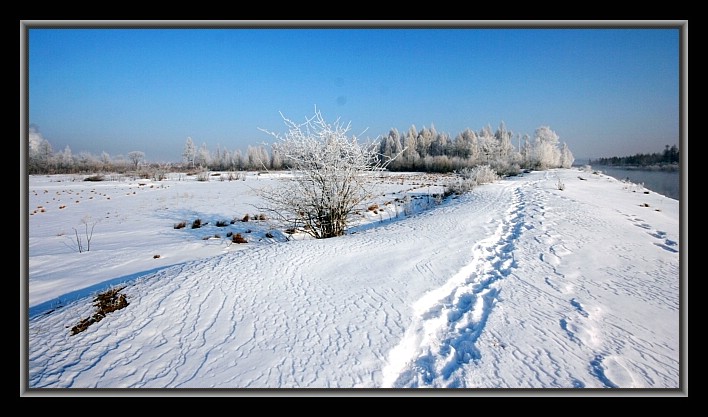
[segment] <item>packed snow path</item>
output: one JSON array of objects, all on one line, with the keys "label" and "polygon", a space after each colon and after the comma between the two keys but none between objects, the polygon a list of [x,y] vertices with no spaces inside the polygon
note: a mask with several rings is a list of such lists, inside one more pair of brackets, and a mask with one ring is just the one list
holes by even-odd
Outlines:
[{"label": "packed snow path", "polygon": [[[131,281],[124,290],[130,305],[72,337],[68,329],[92,313],[91,297],[29,318],[29,388],[380,388],[444,387],[461,388],[679,388],[679,293],[678,202],[656,195],[649,197],[628,192],[604,177],[577,180],[577,170],[553,172],[537,172],[482,187],[426,213],[339,238],[301,241],[262,246],[166,268]],[[559,174],[567,186],[562,192],[555,185]],[[641,201],[651,201],[651,208],[639,206]]]}]

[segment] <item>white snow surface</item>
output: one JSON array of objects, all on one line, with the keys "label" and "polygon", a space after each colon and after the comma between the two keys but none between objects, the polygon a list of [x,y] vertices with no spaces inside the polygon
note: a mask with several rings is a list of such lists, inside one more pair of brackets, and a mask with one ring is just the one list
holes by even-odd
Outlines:
[{"label": "white snow surface", "polygon": [[[342,237],[318,240],[296,235],[289,240],[267,220],[242,222],[245,213],[258,214],[259,197],[252,189],[277,183],[281,176],[248,174],[244,180],[198,182],[192,177],[172,175],[164,181],[132,179],[86,182],[79,176],[29,176],[28,276],[21,278],[21,297],[27,296],[27,387],[31,390],[49,388],[198,388],[223,389],[356,388],[642,388],[681,389],[681,291],[679,221],[679,202],[614,178],[573,168],[532,172],[480,186],[463,196],[430,203],[440,188],[435,176],[391,173],[377,185],[382,191],[376,201],[383,210],[362,209],[361,222]],[[94,313],[93,297],[109,288],[119,289],[129,303],[75,335],[70,328]],[[86,246],[86,226],[94,225],[90,249],[79,254],[74,227]],[[225,233],[241,233],[250,243],[235,245]],[[196,217],[208,224],[198,229],[189,226]],[[239,220],[217,228],[217,220]],[[172,227],[181,220],[188,223],[182,230]],[[404,195],[414,196],[406,210]]]}]

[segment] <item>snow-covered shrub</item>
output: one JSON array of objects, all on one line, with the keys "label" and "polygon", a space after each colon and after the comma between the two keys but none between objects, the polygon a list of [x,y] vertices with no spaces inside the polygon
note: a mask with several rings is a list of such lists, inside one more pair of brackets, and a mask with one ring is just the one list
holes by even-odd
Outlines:
[{"label": "snow-covered shrub", "polygon": [[289,131],[282,135],[263,130],[278,139],[273,148],[282,158],[283,164],[289,167],[292,174],[281,188],[262,188],[259,193],[269,207],[263,209],[270,211],[272,219],[290,228],[300,228],[314,238],[326,238],[344,235],[350,216],[357,206],[371,197],[372,193],[369,182],[370,172],[383,170],[392,159],[380,159],[377,146],[360,143],[355,136],[348,137],[349,125],[343,126],[338,120],[333,124],[326,122],[317,109],[314,116],[299,124],[283,117]]},{"label": "snow-covered shrub", "polygon": [[463,194],[472,190],[477,184],[475,180],[471,178],[464,178],[460,176],[456,176],[449,181],[445,186],[444,196],[448,196],[454,194]]},{"label": "snow-covered shrub", "polygon": [[470,191],[478,185],[495,182],[499,179],[499,176],[495,170],[489,165],[482,165],[471,168],[464,168],[458,172],[456,176],[447,183],[445,189],[445,195],[458,194],[462,194]]},{"label": "snow-covered shrub", "polygon": [[465,179],[470,179],[474,180],[477,185],[492,183],[498,180],[499,176],[495,170],[491,166],[487,165],[481,165],[472,168],[468,168],[462,169],[459,173],[460,176]]},{"label": "snow-covered shrub", "polygon": [[558,190],[562,191],[565,189],[565,185],[563,181],[558,177],[557,179],[556,186]]},{"label": "snow-covered shrub", "polygon": [[205,170],[206,171],[201,171],[196,174],[196,177],[197,181],[204,182],[209,181],[209,176],[210,178],[209,172]]}]

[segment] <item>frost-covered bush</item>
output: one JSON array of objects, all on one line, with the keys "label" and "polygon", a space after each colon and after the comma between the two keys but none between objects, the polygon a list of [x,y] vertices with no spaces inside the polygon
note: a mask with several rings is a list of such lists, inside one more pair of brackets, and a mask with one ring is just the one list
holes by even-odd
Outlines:
[{"label": "frost-covered bush", "polygon": [[464,168],[458,172],[456,176],[447,184],[445,193],[446,195],[455,194],[462,194],[471,191],[475,186],[483,184],[495,182],[499,179],[499,176],[491,166],[487,165],[481,165],[473,168]]},{"label": "frost-covered bush", "polygon": [[563,181],[558,177],[557,179],[556,186],[558,190],[562,191],[565,189],[565,185]]},{"label": "frost-covered bush", "polygon": [[497,173],[495,169],[488,165],[481,165],[471,168],[465,168],[459,171],[459,176],[467,180],[473,180],[478,185],[495,182],[499,179],[499,175]]},{"label": "frost-covered bush", "polygon": [[272,148],[282,157],[283,165],[290,167],[291,175],[280,187],[260,189],[259,193],[268,206],[263,208],[270,212],[273,220],[291,228],[300,228],[315,238],[328,238],[344,235],[350,216],[358,205],[369,199],[373,191],[369,183],[370,173],[383,170],[392,159],[379,159],[376,146],[359,142],[355,136],[349,136],[350,125],[342,125],[338,119],[333,125],[325,121],[317,109],[314,116],[301,123],[296,123],[282,116],[289,131],[282,135],[263,130],[278,139]]},{"label": "frost-covered bush", "polygon": [[491,164],[490,167],[493,168],[494,172],[500,176],[513,176],[518,175],[521,171],[520,164],[505,160],[499,160],[501,161],[496,161]]},{"label": "frost-covered bush", "polygon": [[452,179],[446,184],[445,189],[444,195],[447,196],[454,194],[463,194],[472,190],[477,184],[473,179],[466,179],[460,176],[457,176]]},{"label": "frost-covered bush", "polygon": [[196,177],[197,181],[204,182],[210,181],[209,180],[209,178],[210,176],[208,171],[202,171],[198,172]]}]

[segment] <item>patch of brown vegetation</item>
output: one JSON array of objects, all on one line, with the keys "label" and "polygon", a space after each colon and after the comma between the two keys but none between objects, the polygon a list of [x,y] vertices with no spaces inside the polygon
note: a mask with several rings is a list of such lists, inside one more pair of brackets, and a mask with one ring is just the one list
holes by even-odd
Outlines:
[{"label": "patch of brown vegetation", "polygon": [[129,304],[125,295],[118,293],[126,287],[118,287],[98,294],[94,299],[93,305],[98,309],[91,317],[83,319],[71,329],[71,335],[75,335],[86,330],[91,324],[101,321],[108,313],[124,308],[129,305]]},{"label": "patch of brown vegetation", "polygon": [[232,236],[232,242],[235,243],[241,244],[245,243],[249,243],[248,242],[240,233],[237,233]]}]

